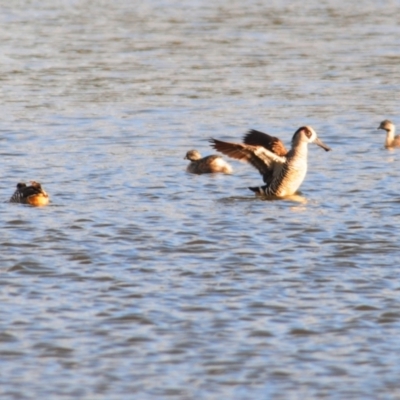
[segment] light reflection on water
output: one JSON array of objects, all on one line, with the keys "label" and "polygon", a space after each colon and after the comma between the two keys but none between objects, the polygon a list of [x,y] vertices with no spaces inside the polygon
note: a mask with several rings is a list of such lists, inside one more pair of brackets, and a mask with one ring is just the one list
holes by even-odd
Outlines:
[{"label": "light reflection on water", "polygon": [[[280,2],[263,5],[255,1],[203,4],[193,2],[182,4],[170,0],[162,2],[149,1],[136,7],[118,1],[102,6],[98,3],[18,2],[2,7],[0,31],[4,60],[0,66],[2,118],[0,141],[3,176],[0,187],[4,202],[10,197],[18,181],[40,180],[53,202],[43,209],[1,203],[1,315],[0,319],[1,395],[5,398],[165,398],[393,398],[400,392],[398,353],[399,302],[398,265],[399,186],[396,165],[400,153],[383,149],[384,135],[375,129],[383,118],[396,119],[398,111],[398,44],[400,32],[396,19],[397,5],[316,3],[298,4]],[[286,200],[268,201],[254,197],[247,187],[263,183],[259,174],[248,165],[233,162],[233,176],[194,176],[186,173],[185,151],[195,147],[204,155],[213,153],[207,142],[209,136],[237,142],[250,127],[280,137],[287,145],[297,127],[312,125],[333,152],[326,153],[311,145],[309,151],[309,171],[298,195]]]}]

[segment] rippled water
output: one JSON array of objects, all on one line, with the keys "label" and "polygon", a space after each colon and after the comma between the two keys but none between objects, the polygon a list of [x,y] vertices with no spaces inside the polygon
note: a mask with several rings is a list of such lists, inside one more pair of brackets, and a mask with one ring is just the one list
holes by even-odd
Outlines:
[{"label": "rippled water", "polygon": [[[400,215],[399,152],[383,149],[384,133],[375,129],[387,117],[399,125],[400,27],[398,2],[363,1],[351,4],[328,1],[289,2],[233,1],[146,1],[139,5],[127,2],[51,1],[0,2],[1,90],[0,150],[3,178],[0,184],[1,197],[6,202],[18,181],[39,180],[51,196],[51,205],[40,209],[6,203],[1,203],[0,399],[155,399],[400,398],[400,299],[398,238]],[[313,126],[332,153],[310,145],[309,172],[297,200],[265,201],[255,198],[246,186],[261,184],[260,175],[248,165],[232,162],[235,172],[232,176],[193,176],[186,173],[185,152],[193,148],[210,155],[209,136],[237,142],[249,127],[263,130],[289,143],[294,130],[305,124]]]}]

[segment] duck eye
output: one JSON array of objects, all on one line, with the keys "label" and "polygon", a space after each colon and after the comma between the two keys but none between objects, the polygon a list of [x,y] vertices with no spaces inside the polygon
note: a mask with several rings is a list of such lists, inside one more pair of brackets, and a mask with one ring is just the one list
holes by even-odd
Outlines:
[{"label": "duck eye", "polygon": [[304,130],[307,137],[310,138],[311,138],[312,134],[311,130],[307,129]]}]

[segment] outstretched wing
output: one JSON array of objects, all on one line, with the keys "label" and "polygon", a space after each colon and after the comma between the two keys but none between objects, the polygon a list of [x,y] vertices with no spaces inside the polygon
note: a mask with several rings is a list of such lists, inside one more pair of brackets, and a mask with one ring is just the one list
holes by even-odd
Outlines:
[{"label": "outstretched wing", "polygon": [[274,176],[282,167],[286,161],[286,157],[279,156],[262,146],[256,146],[247,144],[226,142],[211,138],[210,141],[212,147],[218,151],[232,158],[249,163],[258,170],[263,177],[265,183],[269,184]]},{"label": "outstretched wing", "polygon": [[288,152],[281,140],[277,138],[256,130],[251,130],[245,135],[243,140],[245,144],[257,146],[263,146],[263,147],[279,156],[286,156],[287,152]]}]

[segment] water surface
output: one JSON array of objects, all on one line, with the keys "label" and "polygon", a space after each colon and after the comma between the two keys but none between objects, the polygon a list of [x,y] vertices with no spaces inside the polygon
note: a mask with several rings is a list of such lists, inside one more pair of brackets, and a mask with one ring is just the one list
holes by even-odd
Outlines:
[{"label": "water surface", "polygon": [[[0,141],[3,178],[0,184],[0,195],[6,202],[18,181],[39,180],[51,196],[51,205],[40,209],[5,203],[0,204],[1,238],[0,394],[2,399],[123,399],[245,399],[398,398],[400,394],[399,332],[400,316],[398,229],[400,218],[399,152],[384,150],[384,133],[375,129],[386,117],[398,124],[400,23],[398,2],[342,4],[329,0],[321,2],[205,2],[148,1],[136,6],[126,2],[42,1],[1,2],[0,22],[2,61],[0,67],[2,119]],[[193,148],[210,155],[209,136],[238,142],[249,127],[279,136],[288,145],[296,128],[310,124],[333,150],[330,154],[310,145],[308,174],[300,190],[301,200],[262,201],[246,188],[263,182],[253,167],[233,161],[234,175],[194,176],[185,173],[185,152]]]}]

